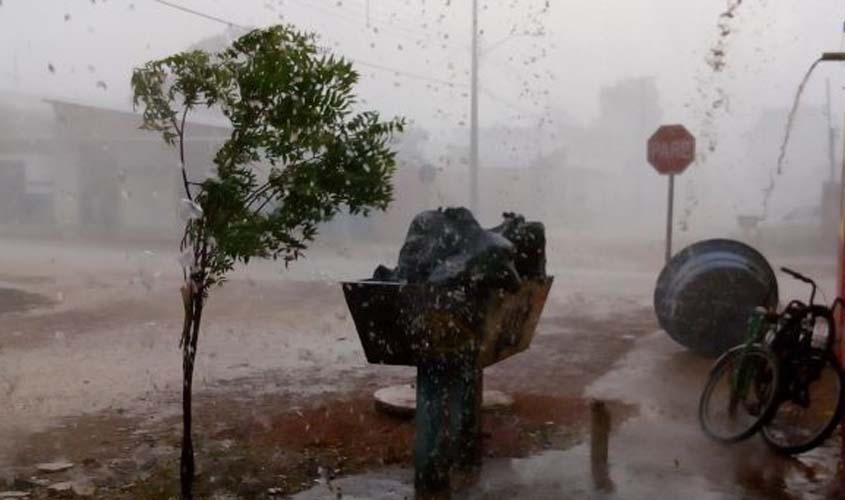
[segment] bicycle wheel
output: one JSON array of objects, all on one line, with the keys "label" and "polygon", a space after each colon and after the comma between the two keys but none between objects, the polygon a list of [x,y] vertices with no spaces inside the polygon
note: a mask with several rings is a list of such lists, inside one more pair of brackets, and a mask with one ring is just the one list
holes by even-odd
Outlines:
[{"label": "bicycle wheel", "polygon": [[823,443],[831,434],[842,418],[843,408],[843,400],[842,393],[845,382],[842,371],[834,357],[829,355],[816,360],[817,366],[798,366],[802,373],[789,374],[791,384],[795,384],[789,391],[785,391],[784,400],[777,405],[772,419],[765,424],[762,430],[763,439],[776,451],[786,454],[796,454],[805,452]]},{"label": "bicycle wheel", "polygon": [[738,346],[728,351],[719,358],[712,369],[700,400],[699,409],[699,420],[704,431],[715,440],[726,443],[733,443],[747,438],[754,434],[772,414],[775,409],[774,404],[778,389],[779,367],[776,357],[767,349],[758,345]]}]

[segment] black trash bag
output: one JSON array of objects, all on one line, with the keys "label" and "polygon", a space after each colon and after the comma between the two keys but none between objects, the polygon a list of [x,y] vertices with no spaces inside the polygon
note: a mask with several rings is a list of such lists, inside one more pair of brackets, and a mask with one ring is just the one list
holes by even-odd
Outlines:
[{"label": "black trash bag", "polygon": [[544,225],[540,222],[526,222],[523,216],[507,211],[503,216],[504,220],[502,224],[489,231],[500,234],[513,243],[516,249],[514,261],[515,267],[520,277],[525,278],[546,277],[546,259],[545,248],[546,242]]},{"label": "black trash bag", "polygon": [[[525,222],[523,217],[507,214],[505,223],[494,230],[485,230],[477,222],[470,211],[464,208],[447,208],[422,212],[414,218],[399,256],[398,267],[394,270],[381,266],[375,271],[373,279],[381,281],[398,281],[412,283],[429,283],[437,285],[483,285],[514,290],[521,284],[521,277],[544,276],[545,265],[544,236],[542,224]],[[520,273],[516,263],[519,258],[525,274]],[[521,258],[517,255],[520,250],[526,255]],[[509,234],[518,244],[507,238]]]},{"label": "black trash bag", "polygon": [[391,269],[383,265],[379,265],[374,272],[372,280],[375,281],[392,282],[399,281],[397,274],[395,269]]}]

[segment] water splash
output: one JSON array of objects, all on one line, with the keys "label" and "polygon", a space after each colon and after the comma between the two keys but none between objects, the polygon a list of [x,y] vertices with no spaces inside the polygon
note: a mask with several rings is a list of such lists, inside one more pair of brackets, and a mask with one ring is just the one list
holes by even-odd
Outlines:
[{"label": "water splash", "polygon": [[731,22],[736,15],[736,11],[742,3],[742,0],[730,0],[725,11],[720,13],[717,25],[719,32],[719,36],[714,46],[710,48],[710,53],[707,62],[714,72],[722,72],[727,64],[726,59],[726,45],[727,39],[733,31]]},{"label": "water splash", "polygon": [[707,154],[716,152],[718,144],[716,125],[719,113],[727,113],[729,108],[729,97],[719,80],[720,75],[724,73],[728,65],[728,57],[729,41],[735,30],[733,25],[738,14],[738,10],[742,4],[742,0],[729,0],[725,11],[719,14],[717,25],[717,36],[704,61],[709,68],[707,76],[700,78],[698,84],[698,92],[701,98],[707,101],[707,106],[701,126],[700,134],[706,149],[699,156],[702,161],[706,161]]},{"label": "water splash", "polygon": [[821,58],[812,64],[806,73],[798,88],[789,114],[787,120],[784,137],[780,149],[777,165],[777,174],[781,175],[787,148],[789,142],[801,97],[812,74],[816,67],[821,62]]},{"label": "water splash", "polygon": [[776,170],[774,174],[770,174],[769,183],[763,190],[764,197],[763,202],[763,210],[762,215],[764,220],[766,217],[770,198],[775,186],[775,176],[779,176],[782,174],[787,150],[793,129],[801,99],[807,85],[815,69],[822,59],[817,59],[809,68],[803,78],[797,90],[786,122],[784,136],[780,147]]},{"label": "water splash", "polygon": [[[743,0],[728,0],[725,10],[719,13],[716,25],[717,31],[715,39],[704,58],[707,70],[706,74],[697,76],[696,81],[697,101],[703,101],[704,106],[702,118],[699,127],[698,136],[702,145],[696,155],[698,164],[705,165],[710,154],[715,153],[718,145],[718,134],[717,125],[720,115],[730,114],[730,97],[724,87],[724,75],[729,65],[728,55],[730,46],[730,39],[734,36],[736,19],[739,15]],[[688,231],[692,215],[699,202],[693,192],[686,200],[679,224],[682,231]],[[683,106],[687,108],[698,108],[702,105],[689,99]]]}]

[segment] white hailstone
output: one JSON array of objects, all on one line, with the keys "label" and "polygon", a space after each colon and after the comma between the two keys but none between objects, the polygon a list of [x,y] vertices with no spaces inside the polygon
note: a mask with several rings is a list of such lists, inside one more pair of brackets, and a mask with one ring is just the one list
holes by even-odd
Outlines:
[{"label": "white hailstone", "polygon": [[185,221],[195,220],[201,218],[203,215],[203,211],[201,207],[195,202],[186,198],[182,198],[180,205],[180,218]]}]

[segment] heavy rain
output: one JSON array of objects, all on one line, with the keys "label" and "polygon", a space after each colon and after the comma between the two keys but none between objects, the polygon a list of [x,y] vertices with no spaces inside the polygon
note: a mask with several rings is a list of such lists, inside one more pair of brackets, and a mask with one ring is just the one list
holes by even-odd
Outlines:
[{"label": "heavy rain", "polygon": [[845,283],[845,5],[839,0],[576,1],[565,0],[0,0],[0,499],[91,498],[116,499],[654,499],[825,499],[845,496],[845,378],[841,370]]}]

